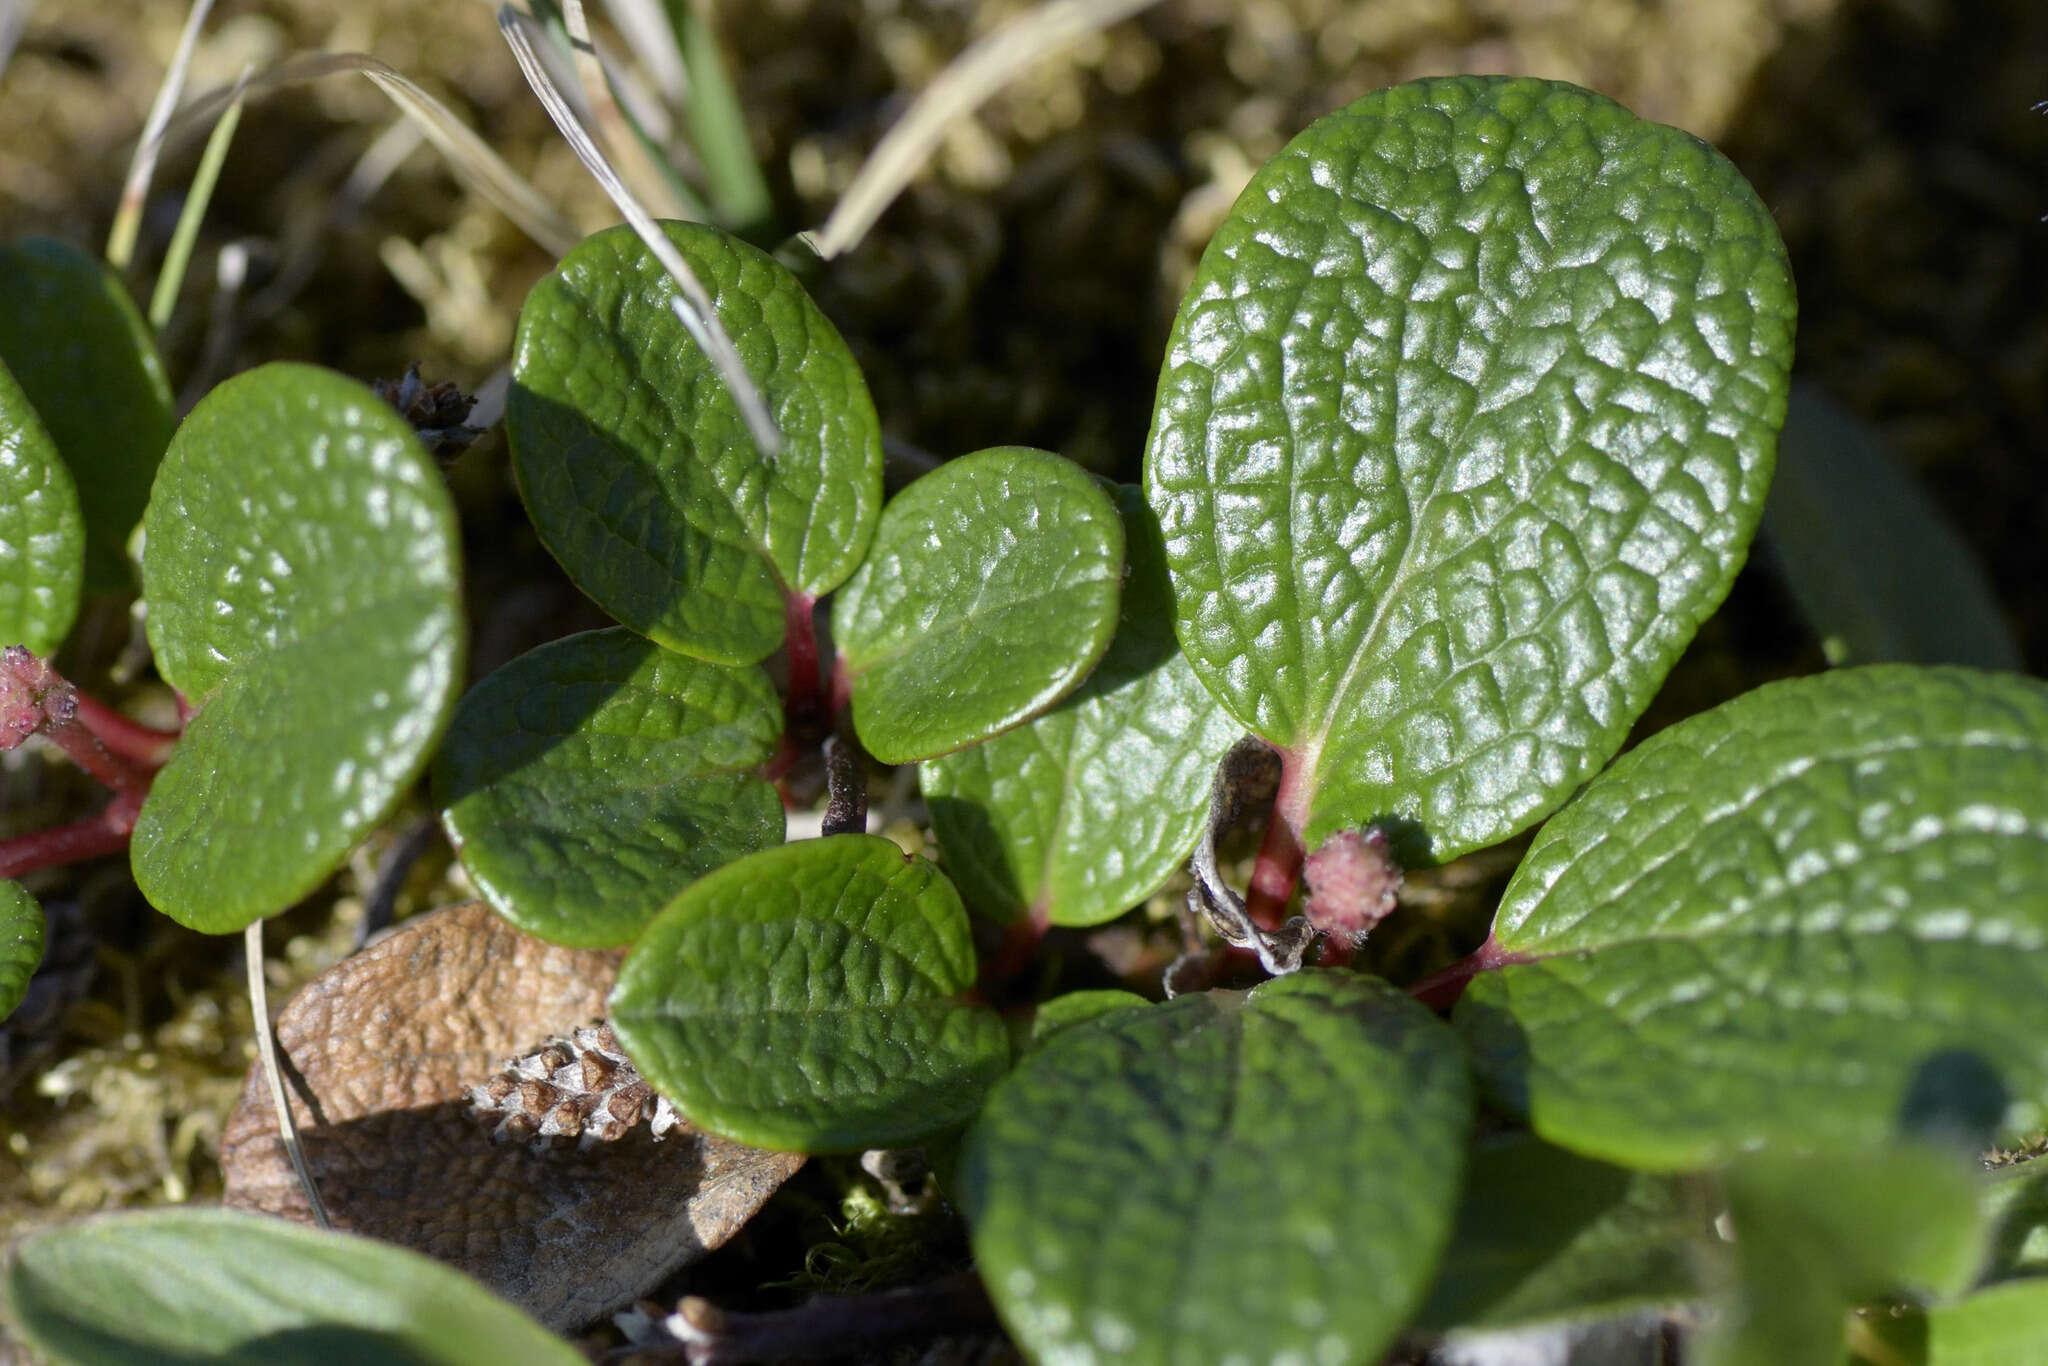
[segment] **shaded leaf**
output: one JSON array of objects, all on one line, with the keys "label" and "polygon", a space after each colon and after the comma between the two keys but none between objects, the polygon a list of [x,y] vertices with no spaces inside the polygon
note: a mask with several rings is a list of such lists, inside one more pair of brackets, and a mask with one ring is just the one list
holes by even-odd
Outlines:
[{"label": "shaded leaf", "polygon": [[77,613],[83,573],[86,534],[72,477],[36,411],[5,365],[0,363],[0,646],[22,644],[39,655],[51,654],[65,638]]},{"label": "shaded leaf", "polygon": [[500,913],[522,928],[558,943],[591,946],[629,943],[660,908],[698,876],[782,839],[784,811],[774,788],[749,770],[772,758],[784,723],[778,697],[761,669],[723,667],[668,652],[620,628],[581,634],[546,644],[493,672],[461,700],[435,765],[435,787],[447,831],[475,885]]},{"label": "shaded leaf", "polygon": [[999,447],[955,459],[917,480],[889,502],[870,554],[837,599],[832,624],[851,687],[852,720],[864,746],[884,763],[905,763],[960,749],[1024,721],[1075,689],[1102,657],[1116,628],[1126,538],[1115,505],[1091,475],[1057,455],[1022,447]]},{"label": "shaded leaf", "polygon": [[20,1003],[43,957],[45,938],[45,919],[39,903],[19,882],[0,879],[0,1021],[4,1021]]},{"label": "shaded leaf", "polygon": [[1763,498],[1786,394],[1794,303],[1786,256],[1768,213],[1733,167],[1704,143],[1573,86],[1533,80],[1471,77],[1417,81],[1375,93],[1314,123],[1255,176],[1208,247],[1170,338],[1146,460],[1146,491],[1159,515],[1176,587],[1179,636],[1198,675],[1247,727],[1290,753],[1297,789],[1288,815],[1314,847],[1329,832],[1395,814],[1419,827],[1401,861],[1442,860],[1504,838],[1549,812],[1608,760],[1742,562]]},{"label": "shaded leaf", "polygon": [[1909,472],[1872,429],[1817,391],[1800,384],[1793,389],[1762,529],[1799,606],[1833,664],[1892,662],[1951,663],[1998,669],[2019,669],[2021,659],[1980,562]]},{"label": "shaded leaf", "polygon": [[138,884],[152,904],[191,928],[222,934],[284,909],[311,892],[388,812],[426,764],[459,687],[463,646],[457,528],[443,480],[402,417],[358,382],[311,366],[272,363],[226,381],[199,403],[174,438],[149,507],[144,563],[149,639],[163,677],[201,709],[153,786],[134,833],[132,860]]},{"label": "shaded leaf", "polygon": [[[489,1140],[489,1122],[472,1111],[466,1087],[489,1079],[508,1059],[600,1015],[620,957],[614,952],[556,947],[513,929],[479,902],[423,915],[317,978],[293,997],[276,1021],[280,1047],[304,1082],[291,1099],[309,1164],[337,1226],[402,1244],[451,1263],[557,1330],[568,1331],[649,1291],[673,1270],[725,1242],[799,1165],[802,1159],[754,1151],[686,1128],[656,1143],[645,1129],[586,1153],[535,1151]],[[266,1086],[253,1067],[220,1141],[226,1204],[310,1223],[311,1214],[279,1140]]]},{"label": "shaded leaf", "polygon": [[126,553],[127,542],[150,497],[152,481],[178,419],[152,335],[116,276],[96,259],[52,238],[31,238],[0,251],[0,356],[42,419],[73,476],[85,527],[85,586],[97,592],[132,593],[135,584]]},{"label": "shaded leaf", "polygon": [[854,834],[797,842],[752,855],[699,880],[658,916],[631,950],[610,1003],[614,1028],[643,1073],[689,1117],[710,1130],[767,1147],[820,1152],[902,1145],[938,1133],[970,1117],[1008,1062],[1007,1034],[995,1011],[962,1000],[977,976],[973,945],[959,896],[936,868],[877,837]]},{"label": "shaded leaf", "polygon": [[1714,1225],[1720,1197],[1699,1180],[1631,1172],[1566,1153],[1523,1134],[1482,1141],[1474,1151],[1454,1234],[1439,1278],[1415,1325],[1431,1333],[1459,1329],[1499,1329],[1537,1323],[1590,1320],[1699,1299],[1707,1287],[1708,1253],[1717,1243]]},{"label": "shaded leaf", "polygon": [[[1542,830],[1503,897],[1493,941],[1516,962],[1474,981],[1457,1013],[1493,1097],[1554,1143],[1632,1166],[1693,1169],[1770,1139],[1804,1146],[1876,1144],[1905,1128],[1974,1127],[2012,1101],[2008,1125],[2037,1126],[2048,1096],[2048,868],[2048,687],[2034,680],[1957,669],[1875,666],[1766,686],[1652,737],[1598,780]],[[1921,1114],[1936,1101],[1958,1113]]]},{"label": "shaded leaf", "polygon": [[1172,636],[1172,594],[1155,521],[1135,487],[1115,493],[1124,526],[1128,562],[1116,634],[1101,662],[1080,688],[1046,713],[981,744],[925,762],[919,780],[950,872],[972,906],[1002,920],[1030,914],[1058,925],[1091,925],[1116,916],[1151,895],[1186,858],[1206,817],[1212,774],[1241,730],[1195,677]]},{"label": "shaded leaf", "polygon": [[787,269],[753,247],[700,224],[668,223],[663,229],[714,298],[717,313],[782,433],[785,448],[770,462],[758,452],[718,372],[669,308],[677,287],[627,226],[609,228],[580,243],[529,295],[518,326],[506,423],[521,493],[542,540],[580,587],[629,628],[683,653],[729,664],[757,663],[783,643],[787,597],[815,598],[837,587],[863,558],[882,504],[880,427],[862,376],[843,341]]},{"label": "shaded leaf", "polygon": [[1838,1363],[1846,1357],[1845,1314],[1858,1301],[1903,1293],[1951,1298],[1967,1288],[1982,1257],[1981,1181],[1969,1162],[1947,1152],[1905,1146],[1897,1149],[1838,1151],[1819,1156],[1749,1155],[1736,1162],[1725,1175],[1738,1266],[1737,1292],[1701,1345],[1701,1360],[1711,1366],[1780,1366],[1784,1363]]},{"label": "shaded leaf", "polygon": [[1465,1064],[1451,1034],[1412,1000],[1377,979],[1309,970],[1244,992],[1191,994],[1146,1010],[1119,1010],[1059,1032],[997,1087],[966,1141],[961,1190],[978,1264],[1005,1323],[1035,1360],[1132,1362],[1374,1361],[1422,1299],[1447,1238],[1473,1110]]},{"label": "shaded leaf", "polygon": [[105,1215],[33,1234],[18,1245],[5,1283],[12,1318],[31,1342],[57,1360],[89,1366],[174,1366],[200,1362],[266,1364],[384,1362],[439,1366],[500,1366],[510,1360],[542,1366],[576,1366],[582,1355],[468,1278],[417,1254],[364,1238],[307,1229],[228,1210],[187,1208]]}]

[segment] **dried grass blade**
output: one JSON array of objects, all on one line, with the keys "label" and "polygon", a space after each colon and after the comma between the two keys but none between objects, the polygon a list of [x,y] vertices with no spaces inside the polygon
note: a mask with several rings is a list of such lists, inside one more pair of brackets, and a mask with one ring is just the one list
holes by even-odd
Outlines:
[{"label": "dried grass blade", "polygon": [[306,1163],[284,1087],[278,1059],[275,1032],[267,1004],[267,988],[263,970],[262,920],[258,919],[245,928],[245,950],[248,984],[259,1055],[282,1143],[299,1178],[317,1226],[325,1230],[333,1227],[316,1183]]},{"label": "dried grass blade", "polygon": [[[255,92],[310,82],[349,70],[364,75],[416,124],[461,179],[498,208],[540,246],[560,257],[581,238],[572,225],[448,108],[407,77],[380,59],[361,53],[311,53],[292,58],[250,78],[249,91]],[[232,90],[215,90],[197,101],[176,120],[180,130],[211,118],[231,98]]]},{"label": "dried grass blade", "polygon": [[213,0],[194,0],[172,61],[160,85],[145,122],[113,220],[105,253],[107,261],[116,271],[125,271],[131,262],[144,205],[170,120],[184,85],[199,33],[213,5]]},{"label": "dried grass blade", "polygon": [[581,0],[560,0],[578,80],[597,129],[592,140],[610,156],[641,203],[651,205],[654,217],[695,217],[688,213],[652,160],[645,145],[620,108],[590,32]]},{"label": "dried grass blade", "polygon": [[763,457],[772,461],[780,454],[781,437],[763,399],[721,323],[710,295],[646,210],[628,190],[546,72],[526,27],[532,21],[508,4],[498,10],[500,28],[529,83],[575,151],[649,249],[675,281],[680,292],[668,301],[676,316],[719,371]]},{"label": "dried grass blade", "polygon": [[827,261],[856,245],[929,159],[953,121],[973,111],[1024,68],[1068,44],[1148,8],[1158,0],[1053,0],[976,40],[935,77],[900,120],[881,139],[813,240],[819,255]]}]

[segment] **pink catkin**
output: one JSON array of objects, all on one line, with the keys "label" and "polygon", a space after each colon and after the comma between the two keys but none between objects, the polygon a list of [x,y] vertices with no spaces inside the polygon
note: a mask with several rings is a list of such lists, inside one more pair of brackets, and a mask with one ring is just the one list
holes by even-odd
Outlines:
[{"label": "pink catkin", "polygon": [[1360,830],[1344,830],[1332,835],[1305,861],[1304,872],[1307,888],[1304,910],[1310,923],[1341,947],[1354,948],[1396,907],[1403,872],[1391,856],[1385,831],[1377,825]]}]

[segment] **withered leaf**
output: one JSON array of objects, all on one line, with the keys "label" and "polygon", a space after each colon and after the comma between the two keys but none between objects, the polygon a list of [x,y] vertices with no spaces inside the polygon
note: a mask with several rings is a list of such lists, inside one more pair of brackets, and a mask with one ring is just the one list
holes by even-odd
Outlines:
[{"label": "withered leaf", "polygon": [[[601,1014],[619,962],[618,950],[571,950],[527,936],[474,902],[424,915],[309,983],[283,1008],[276,1027],[306,1158],[336,1226],[408,1246],[459,1267],[558,1331],[570,1331],[653,1288],[670,1271],[723,1244],[802,1163],[802,1157],[753,1149],[681,1127],[659,1142],[643,1127],[620,1142],[536,1155],[523,1145],[494,1143],[471,1109],[466,1089],[542,1039],[563,1034]],[[312,1222],[277,1131],[261,1072],[252,1069],[220,1144],[228,1205]]]}]

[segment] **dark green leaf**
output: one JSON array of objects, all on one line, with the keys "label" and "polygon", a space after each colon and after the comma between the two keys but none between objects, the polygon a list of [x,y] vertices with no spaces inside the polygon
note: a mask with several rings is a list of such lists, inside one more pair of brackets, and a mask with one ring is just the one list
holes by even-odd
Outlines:
[{"label": "dark green leaf", "polygon": [[219,1209],[178,1209],[101,1216],[34,1234],[17,1245],[5,1286],[12,1320],[32,1344],[59,1361],[87,1366],[305,1366],[375,1362],[411,1366],[579,1366],[581,1354],[461,1273],[426,1257],[364,1237],[321,1232],[273,1218]]},{"label": "dark green leaf", "polygon": [[1991,1258],[1985,1270],[1985,1279],[1994,1280],[2048,1275],[2048,1161],[2039,1158],[1997,1170],[1986,1195],[1985,1209],[1994,1226]]},{"label": "dark green leaf", "polygon": [[772,758],[784,723],[776,693],[761,669],[719,666],[669,652],[616,627],[550,642],[497,670],[462,699],[436,763],[435,786],[446,829],[479,892],[512,923],[551,942],[583,947],[629,943],[659,909],[698,876],[782,840],[784,812],[775,788],[748,771]]},{"label": "dark green leaf", "polygon": [[1416,1324],[1432,1333],[1458,1329],[1501,1329],[1542,1322],[1602,1318],[1701,1298],[1705,1283],[1704,1251],[1714,1245],[1718,1197],[1699,1180],[1630,1172],[1576,1156],[1521,1134],[1482,1142],[1474,1153],[1455,1232],[1438,1281]]},{"label": "dark green leaf", "polygon": [[1734,1302],[1723,1306],[1718,1327],[1702,1345],[1701,1358],[1709,1366],[1778,1366],[1842,1361],[1846,1354],[1844,1313],[1861,1300],[1898,1294],[1955,1296],[1968,1286],[1982,1257],[1981,1181],[1969,1162],[1951,1153],[1904,1146],[1896,1149],[1835,1151],[1822,1156],[1751,1155],[1735,1163],[1724,1178],[1735,1236],[1738,1280]]},{"label": "dark green leaf", "polygon": [[1475,980],[1457,1014],[1494,1096],[1552,1142],[1632,1166],[1695,1169],[1769,1139],[1805,1146],[1875,1144],[1904,1128],[1942,1127],[1965,1137],[2013,1101],[2009,1125],[2036,1126],[2048,1098],[2048,686],[2015,676],[1907,666],[1874,666],[1768,686],[1656,735],[1607,772],[1543,829],[1504,896],[1493,937],[1511,965]]},{"label": "dark green leaf", "polygon": [[909,485],[885,509],[870,556],[839,596],[832,622],[849,678],[854,726],[867,749],[887,764],[926,759],[982,740],[1033,716],[1075,689],[1102,657],[1115,630],[1125,546],[1122,524],[1107,492],[1079,467],[1047,452],[1003,446],[956,459]]},{"label": "dark green leaf", "polygon": [[85,532],[73,479],[37,413],[4,364],[0,364],[0,647],[21,643],[39,655],[48,655],[64,640],[76,615],[82,582]]},{"label": "dark green leaf", "polygon": [[677,288],[628,227],[610,228],[584,241],[532,290],[520,317],[506,419],[519,485],[538,532],[578,585],[633,630],[690,655],[730,664],[756,663],[783,643],[788,597],[815,598],[838,586],[862,559],[882,502],[880,428],[863,380],[843,341],[786,269],[758,250],[707,227],[670,222],[664,231],[714,297],[718,314],[783,434],[785,447],[772,462],[759,454],[720,376],[669,308]]},{"label": "dark green leaf", "polygon": [[0,355],[39,414],[73,475],[86,529],[85,584],[94,591],[129,594],[135,588],[125,545],[149,498],[154,475],[176,422],[174,403],[150,332],[117,278],[93,258],[59,241],[33,238],[0,251]]},{"label": "dark green leaf", "polygon": [[1370,95],[1310,126],[1255,177],[1209,246],[1170,336],[1145,475],[1176,582],[1179,636],[1198,674],[1245,725],[1289,752],[1300,790],[1289,815],[1314,847],[1329,832],[1395,814],[1420,827],[1404,857],[1442,859],[1500,840],[1549,812],[1605,763],[1740,566],[1764,497],[1786,394],[1794,302],[1785,254],[1769,215],[1734,168],[1704,143],[1573,86],[1527,79],[1455,78],[1412,82]]},{"label": "dark green leaf", "polygon": [[1420,1302],[1448,1236],[1472,1112],[1468,1074],[1454,1038],[1420,1006],[1376,978],[1312,971],[1268,982],[1250,992],[1188,995],[1147,1010],[1120,1010],[1061,1031],[997,1088],[967,1140],[961,1197],[989,1293],[1029,1356],[1050,1362],[1374,1361]]},{"label": "dark green leaf", "polygon": [[920,769],[920,782],[948,868],[972,906],[1003,920],[1028,915],[1059,925],[1092,925],[1118,915],[1153,892],[1187,856],[1205,819],[1214,768],[1241,730],[1194,676],[1172,635],[1172,593],[1155,522],[1138,489],[1117,490],[1129,561],[1116,636],[1087,683],[1048,712],[984,743],[929,761]]},{"label": "dark green leaf", "polygon": [[151,790],[134,835],[132,859],[138,883],[152,903],[191,928],[224,934],[307,896],[391,808],[423,769],[455,699],[463,653],[457,528],[443,480],[403,419],[365,386],[314,366],[275,363],[230,379],[206,397],[180,427],[168,453],[147,514],[144,576],[149,636],[163,677],[201,709]]},{"label": "dark green leaf", "polygon": [[654,1086],[703,1128],[754,1146],[795,1151],[845,1151],[917,1141],[970,1118],[1008,1062],[1007,1034],[995,1011],[962,1000],[977,975],[971,934],[957,893],[935,867],[874,836],[840,835],[765,850],[702,878],[657,917],[629,954],[610,1002],[619,1039]]},{"label": "dark green leaf", "polygon": [[1032,1049],[1040,1047],[1067,1029],[1113,1012],[1129,1009],[1142,1009],[1150,1004],[1144,997],[1120,989],[1097,989],[1071,992],[1053,998],[1038,1007],[1031,1017],[1025,1045]]},{"label": "dark green leaf", "polygon": [[1804,615],[1833,663],[1922,662],[2018,670],[2021,659],[1982,568],[1967,545],[1877,433],[1818,392],[1802,385],[1793,389],[1762,529]]},{"label": "dark green leaf", "polygon": [[45,921],[41,907],[22,885],[10,880],[0,880],[0,1020],[5,1020],[20,1003],[44,953]]}]

